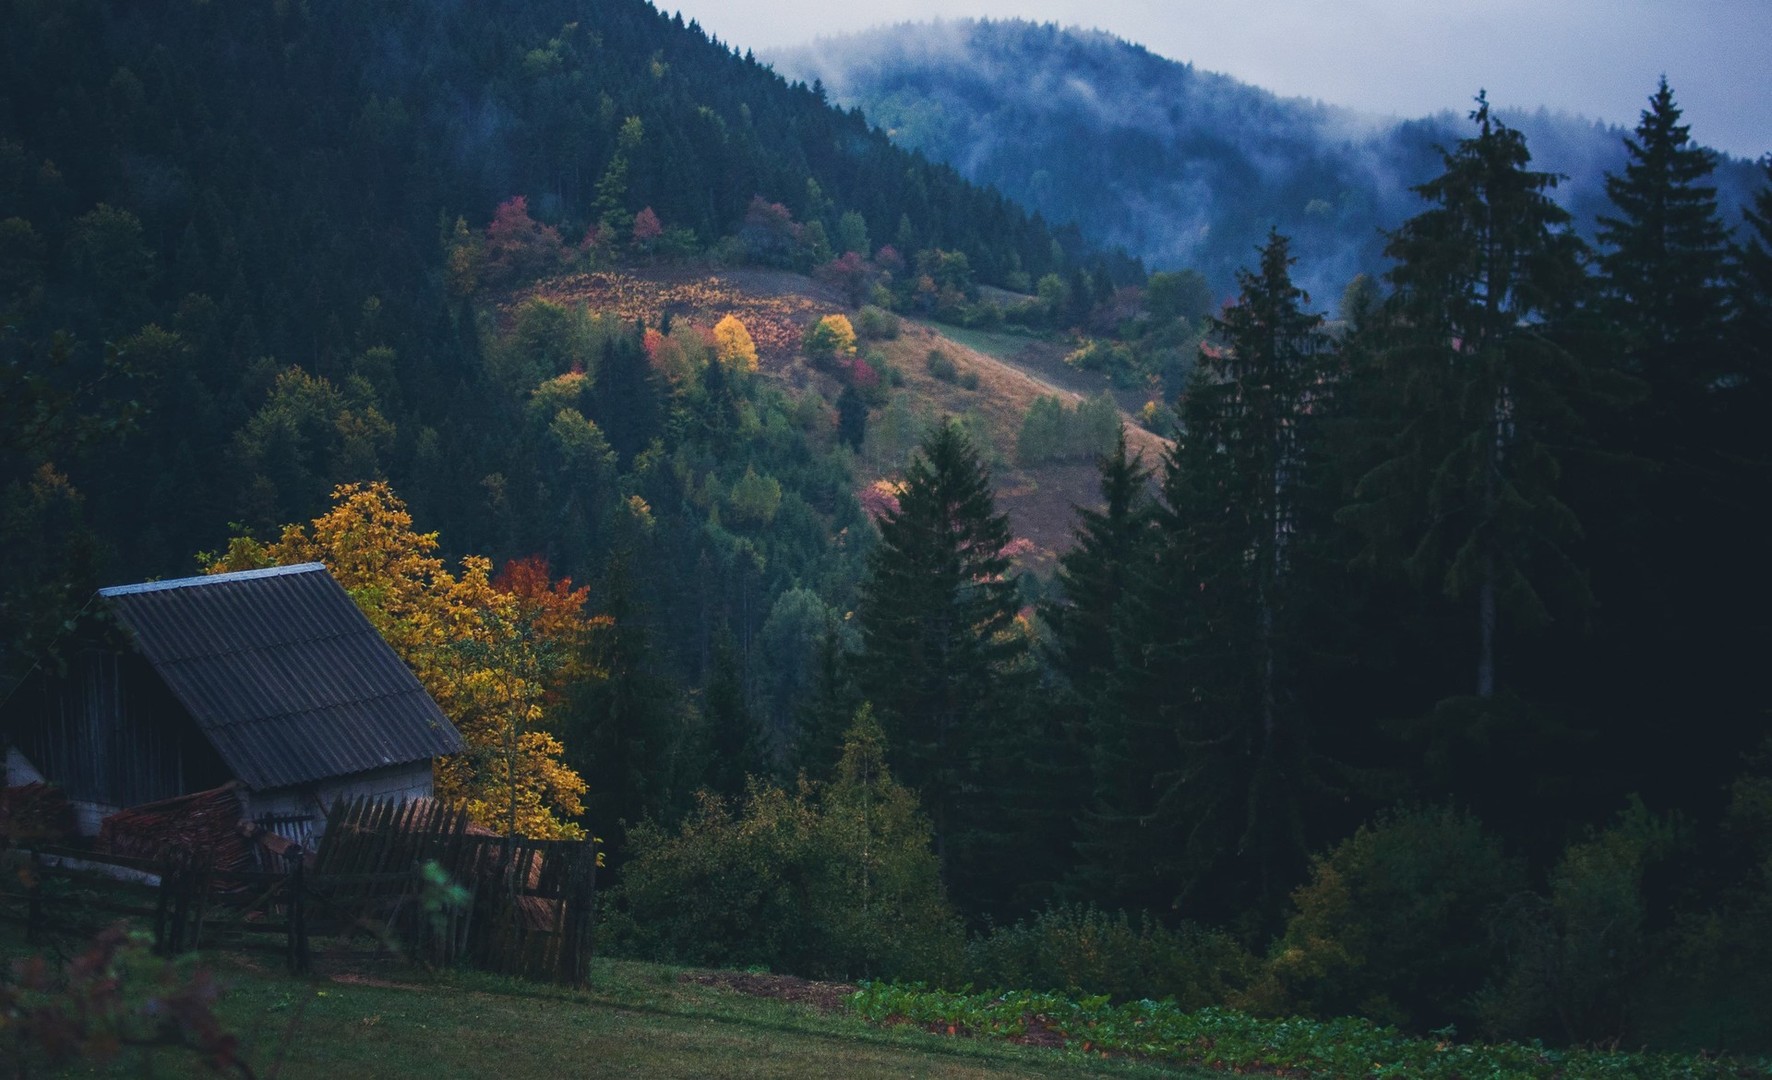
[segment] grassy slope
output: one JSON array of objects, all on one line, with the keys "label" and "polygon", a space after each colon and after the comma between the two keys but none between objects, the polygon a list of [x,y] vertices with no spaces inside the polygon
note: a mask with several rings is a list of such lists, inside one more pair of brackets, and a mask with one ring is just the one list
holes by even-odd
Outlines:
[{"label": "grassy slope", "polygon": [[[899,339],[862,343],[881,352],[906,379],[896,392],[918,413],[934,416],[977,413],[988,435],[999,504],[1010,516],[1015,533],[1032,541],[1035,549],[1023,562],[1042,574],[1072,541],[1073,507],[1099,505],[1096,469],[1088,464],[1050,464],[1024,469],[1015,464],[1016,441],[1022,417],[1037,396],[1055,395],[1072,405],[1099,380],[1062,365],[1063,348],[1015,333],[968,330],[905,319]],[[755,269],[709,270],[685,266],[569,275],[543,281],[506,299],[500,306],[507,313],[523,296],[536,295],[655,324],[664,312],[709,327],[725,314],[737,314],[756,338],[765,375],[798,390],[814,389],[833,402],[839,390],[834,378],[810,370],[796,355],[800,329],[822,315],[845,309],[836,292],[799,274]],[[976,390],[937,380],[925,370],[930,350],[938,348],[979,378]],[[1166,445],[1163,439],[1128,421],[1128,444],[1155,465]],[[899,462],[864,458],[857,462],[861,484],[897,474]]]},{"label": "grassy slope", "polygon": [[[579,1076],[693,1077],[1007,1077],[1018,1076],[1205,1077],[1219,1074],[1114,1061],[1087,1063],[1068,1055],[991,1040],[946,1037],[906,1026],[879,1028],[840,1014],[684,982],[677,968],[601,959],[595,964],[591,989],[579,992],[470,974],[429,977],[401,970],[364,978],[298,980],[240,966],[224,958],[217,965],[227,989],[218,1011],[229,1029],[242,1038],[245,1058],[261,1076],[330,1078],[348,1076],[434,1080]],[[192,1062],[163,1053],[159,1063],[163,1075],[180,1075]],[[116,1075],[135,1075],[140,1061],[126,1058],[113,1069]]]},{"label": "grassy slope", "polygon": [[[1074,506],[1099,506],[1098,475],[1092,463],[1052,463],[1024,468],[1015,463],[1017,439],[1023,417],[1037,396],[1054,395],[1072,406],[1081,396],[1004,357],[1034,346],[1034,339],[999,333],[966,332],[905,320],[900,338],[868,345],[884,353],[905,378],[905,385],[893,393],[905,395],[913,406],[936,415],[974,412],[982,418],[990,440],[998,505],[1009,514],[1015,535],[1031,540],[1036,548],[1023,564],[1042,573],[1050,568],[1056,556],[1073,542]],[[936,379],[927,372],[927,353],[937,348],[955,360],[959,369],[979,377],[976,391]],[[1165,441],[1131,422],[1124,424],[1130,448],[1142,452],[1148,464],[1159,460]],[[896,471],[890,463],[858,461],[865,482]]]}]

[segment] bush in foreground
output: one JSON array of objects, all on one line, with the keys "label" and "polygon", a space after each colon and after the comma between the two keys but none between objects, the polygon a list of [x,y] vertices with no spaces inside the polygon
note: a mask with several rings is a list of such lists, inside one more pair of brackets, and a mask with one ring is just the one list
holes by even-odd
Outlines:
[{"label": "bush in foreground", "polygon": [[865,706],[847,734],[834,778],[825,784],[803,781],[793,794],[753,778],[736,807],[705,791],[689,820],[675,834],[646,821],[629,834],[633,860],[627,864],[605,927],[615,948],[672,962],[731,967],[762,966],[818,977],[887,976],[942,980],[955,970],[963,936],[942,891],[928,827],[912,794],[893,780],[885,764],[884,737]]}]

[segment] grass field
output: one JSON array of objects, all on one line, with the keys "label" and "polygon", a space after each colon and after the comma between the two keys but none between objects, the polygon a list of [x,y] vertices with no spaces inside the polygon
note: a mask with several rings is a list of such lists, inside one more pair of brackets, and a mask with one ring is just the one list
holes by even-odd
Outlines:
[{"label": "grass field", "polygon": [[[312,1078],[363,1077],[423,1080],[592,1076],[677,1077],[1208,1077],[1218,1073],[1117,1060],[1091,1061],[1043,1048],[931,1033],[909,1025],[875,1026],[847,1015],[688,981],[677,967],[597,960],[590,988],[581,992],[461,972],[435,976],[400,968],[294,979],[239,958],[208,957],[224,988],[217,1012],[229,1031],[241,1039],[243,1058],[259,1077]],[[198,1074],[202,1066],[189,1054],[160,1049],[151,1058],[135,1051],[100,1069],[75,1070],[71,1075],[183,1077]]]},{"label": "grass field", "polygon": [[1031,346],[1037,344],[1040,339],[1024,333],[973,329],[933,321],[928,323],[949,339],[975,351],[999,360],[1011,360]]}]

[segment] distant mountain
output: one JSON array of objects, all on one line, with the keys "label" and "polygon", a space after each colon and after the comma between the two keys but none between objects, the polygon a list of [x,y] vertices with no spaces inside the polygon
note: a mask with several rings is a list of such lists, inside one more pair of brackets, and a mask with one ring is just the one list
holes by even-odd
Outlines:
[{"label": "distant mountain", "polygon": [[[899,144],[955,166],[968,179],[996,187],[1056,224],[1075,222],[1093,243],[1121,246],[1156,268],[1196,267],[1227,293],[1271,225],[1294,237],[1300,277],[1326,303],[1356,271],[1382,269],[1383,233],[1421,208],[1410,187],[1439,173],[1438,145],[1450,146],[1468,132],[1460,112],[1401,122],[1277,95],[1228,77],[1169,60],[1113,36],[1020,21],[964,21],[896,25],[766,56],[788,78],[818,83],[837,104],[859,108]],[[1537,167],[1569,176],[1557,195],[1591,234],[1594,215],[1606,209],[1602,175],[1624,166],[1623,129],[1542,111],[1504,117],[1526,134]],[[1728,220],[1733,224],[1758,181],[1751,163],[1727,160],[1717,179]]]}]

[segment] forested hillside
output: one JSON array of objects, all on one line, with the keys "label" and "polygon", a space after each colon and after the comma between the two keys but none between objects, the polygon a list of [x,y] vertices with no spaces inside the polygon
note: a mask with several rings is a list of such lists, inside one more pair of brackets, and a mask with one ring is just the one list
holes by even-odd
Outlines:
[{"label": "forested hillside", "polygon": [[[1318,296],[1334,296],[1355,273],[1382,270],[1383,235],[1415,211],[1410,187],[1435,175],[1437,146],[1449,146],[1461,136],[1457,112],[1400,122],[1302,99],[1285,99],[1227,76],[1172,61],[1108,34],[1024,22],[958,19],[929,24],[900,24],[767,55],[789,77],[820,82],[836,102],[857,108],[904,146],[950,164],[975,182],[992,185],[1056,224],[1074,223],[1091,242],[1124,249],[1158,270],[1202,270],[1222,298],[1271,226],[1293,238],[1301,281]],[[1542,111],[1506,118],[1532,141],[1539,167],[1571,178],[1555,195],[1591,239],[1594,217],[1606,207],[1602,176],[1623,167],[1620,129]],[[1747,162],[1728,162],[1716,176],[1723,206],[1731,215],[1750,198],[1756,181]]]},{"label": "forested hillside", "polygon": [[[515,474],[480,391],[475,327],[442,262],[455,221],[478,230],[514,195],[566,244],[625,231],[644,208],[663,224],[660,243],[700,249],[737,232],[757,195],[834,235],[841,214],[855,213],[879,242],[963,252],[986,281],[1052,269],[1053,239],[1009,203],[894,149],[862,123],[639,1],[509,5],[426,4],[402,9],[343,4],[5,4],[0,80],[0,208],[4,208],[9,377],[50,355],[55,332],[67,332],[68,371],[56,393],[97,380],[106,342],[120,349],[116,372],[83,409],[119,422],[128,406],[153,410],[126,453],[95,445],[56,458],[88,500],[92,519],[130,524],[106,528],[112,577],[174,570],[230,519],[262,527],[316,512],[331,480],[388,469],[395,478]],[[330,384],[356,423],[349,466],[337,465],[339,435],[265,413],[265,392],[292,368]],[[483,506],[425,504],[458,551],[488,546]],[[9,383],[9,409],[31,410]],[[799,256],[791,247],[762,254],[787,262]],[[40,447],[8,445],[9,458]]]},{"label": "forested hillside", "polygon": [[[1231,303],[1198,268],[1150,274],[891,144],[861,119],[637,0],[410,5],[0,0],[0,683],[62,660],[95,585],[321,558],[459,726],[470,752],[437,763],[437,788],[491,825],[541,836],[602,836],[611,860],[598,947],[669,961],[1082,992],[1330,1018],[1355,1012],[1414,1032],[1763,1051],[1772,1021],[1772,743],[1767,742],[1772,589],[1757,522],[1772,490],[1772,172],[1759,168],[1746,216],[1717,194],[1723,162],[1694,144],[1665,84],[1619,146],[1591,227],[1563,204],[1530,139],[1479,102],[1432,150],[1396,142],[1421,182],[1382,205],[1305,136],[1277,135],[1238,182],[1254,223],[1311,192],[1272,176],[1342,176],[1345,216],[1239,239]],[[1036,576],[1002,506],[1005,477],[1030,499],[1048,467],[1098,473],[1098,490]],[[1115,397],[1007,393],[985,350],[1034,357],[1143,406],[1130,441]],[[1318,251],[1367,242],[1382,273],[1353,279],[1334,319],[1299,283],[1351,268]],[[1119,149],[1095,161],[1104,177],[1167,159]]]}]

